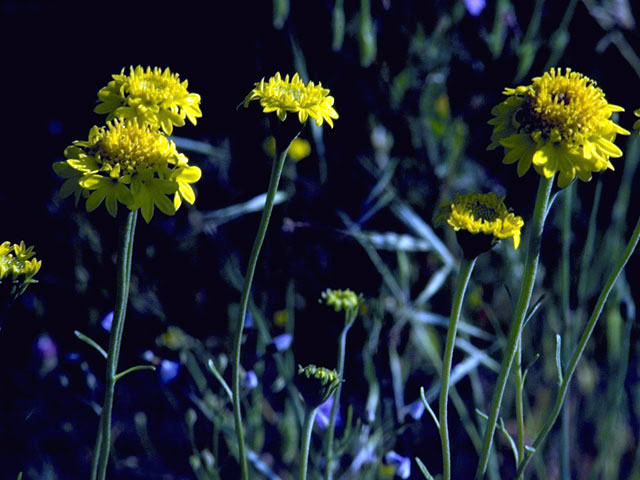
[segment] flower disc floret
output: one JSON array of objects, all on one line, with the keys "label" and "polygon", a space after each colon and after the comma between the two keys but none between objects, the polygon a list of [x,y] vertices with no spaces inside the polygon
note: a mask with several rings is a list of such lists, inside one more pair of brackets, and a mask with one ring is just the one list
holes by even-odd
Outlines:
[{"label": "flower disc floret", "polygon": [[609,159],[622,156],[622,151],[613,143],[617,134],[629,135],[629,132],[612,121],[611,117],[614,112],[625,111],[622,107],[608,103],[603,92],[593,80],[568,68],[563,71],[553,68],[539,77],[533,78],[531,84],[514,88],[506,88],[503,93],[509,97],[491,110],[494,117],[488,122],[494,126],[489,149],[504,147],[506,153],[503,162],[509,164],[517,162],[517,174],[522,177],[533,164],[535,170],[547,179],[558,173],[558,187],[565,187],[577,177],[584,181],[590,181],[592,173],[614,168]]},{"label": "flower disc floret", "polygon": [[303,123],[311,116],[319,127],[325,121],[333,128],[333,119],[339,118],[338,114],[333,107],[334,98],[329,96],[330,90],[322,87],[321,83],[315,84],[310,80],[306,86],[296,72],[291,79],[288,74],[283,78],[278,72],[267,81],[263,78],[246,97],[243,103],[246,108],[252,100],[259,100],[264,113],[276,112],[279,119],[283,121],[287,118],[287,112],[297,113],[299,121]]},{"label": "flower disc floret", "polygon": [[519,247],[521,236],[521,230],[524,223],[523,219],[508,211],[504,203],[504,197],[499,197],[494,193],[481,194],[473,193],[464,195],[456,195],[454,201],[447,205],[450,209],[446,222],[457,232],[461,230],[474,234],[481,234],[493,236],[495,240],[511,238],[515,249]]},{"label": "flower disc floret", "polygon": [[160,128],[169,136],[172,132],[173,126],[184,126],[186,117],[194,126],[198,118],[202,116],[200,108],[200,95],[187,91],[188,83],[187,79],[181,82],[178,74],[172,73],[168,67],[163,71],[157,67],[145,69],[141,66],[130,67],[128,76],[123,68],[120,74],[113,75],[113,80],[98,92],[99,103],[95,108],[95,113],[108,114],[107,121],[115,118],[134,119],[142,124],[147,123],[153,127]]},{"label": "flower disc floret", "polygon": [[35,275],[41,268],[42,262],[36,258],[32,246],[27,248],[23,241],[16,245],[6,241],[0,244],[0,284],[5,279],[9,279],[13,282],[19,281],[24,284],[30,283]]},{"label": "flower disc floret", "polygon": [[332,307],[337,312],[344,310],[357,310],[359,307],[362,300],[362,296],[355,293],[351,289],[339,290],[326,289],[321,295],[322,300],[327,304],[325,305]]},{"label": "flower disc floret", "polygon": [[[120,120],[116,119],[103,127],[94,126],[91,130],[87,141],[77,141],[65,150],[66,161],[54,163],[54,171],[67,180],[60,191],[63,198],[75,192],[77,200],[81,195],[87,199],[86,206],[88,212],[94,210],[104,201],[108,212],[114,217],[117,212],[117,204],[121,203],[131,210],[140,208],[145,221],[150,222],[155,206],[167,215],[173,215],[184,200],[191,204],[195,202],[195,195],[191,185],[200,179],[201,172],[198,167],[190,166],[186,156],[178,152],[174,143],[149,124],[141,124],[136,121]],[[173,195],[172,201],[167,195]]]}]

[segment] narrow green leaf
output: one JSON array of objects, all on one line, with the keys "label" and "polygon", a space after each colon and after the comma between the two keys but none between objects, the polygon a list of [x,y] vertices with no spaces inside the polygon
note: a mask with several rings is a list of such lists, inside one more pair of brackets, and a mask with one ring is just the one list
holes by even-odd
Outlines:
[{"label": "narrow green leaf", "polygon": [[434,478],[429,472],[426,467],[421,460],[417,457],[415,457],[415,460],[418,466],[426,480],[435,480]]},{"label": "narrow green leaf", "polygon": [[137,366],[131,367],[117,374],[116,374],[115,378],[116,382],[128,374],[137,371],[147,370],[154,371],[156,370],[156,367],[152,365],[139,365]]},{"label": "narrow green leaf", "polygon": [[558,375],[558,385],[561,385],[563,382],[563,375],[561,359],[561,336],[558,334],[556,334],[556,353],[555,358]]},{"label": "narrow green leaf", "polygon": [[76,331],[75,329],[74,334],[77,338],[86,343],[95,349],[106,359],[107,357],[107,353],[99,344],[89,337],[77,330]]}]

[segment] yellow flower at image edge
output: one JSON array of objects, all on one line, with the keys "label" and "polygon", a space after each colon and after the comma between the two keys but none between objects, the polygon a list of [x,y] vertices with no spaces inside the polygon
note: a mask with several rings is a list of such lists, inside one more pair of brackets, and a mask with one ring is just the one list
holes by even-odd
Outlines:
[{"label": "yellow flower at image edge", "polygon": [[[636,133],[640,134],[640,120],[638,120],[634,123],[633,128],[638,132]],[[640,117],[640,108],[636,110],[635,109],[634,114],[635,116]]]},{"label": "yellow flower at image edge", "polygon": [[[188,158],[177,151],[175,144],[149,125],[141,125],[136,121],[113,120],[104,127],[93,126],[86,141],[77,141],[65,149],[66,161],[54,163],[54,172],[66,179],[60,191],[62,198],[74,193],[77,201],[81,196],[85,197],[87,211],[93,211],[104,201],[108,212],[115,218],[118,202],[133,210],[140,208],[144,219],[149,223],[156,207],[166,215],[173,215],[180,206],[183,200],[190,204],[195,202],[195,194],[191,185],[201,178],[200,168],[188,164]],[[172,201],[168,196],[173,195]]]},{"label": "yellow flower at image edge", "polygon": [[107,121],[117,118],[135,119],[142,123],[147,123],[156,128],[161,128],[166,134],[170,135],[174,126],[184,126],[186,117],[195,126],[198,117],[202,116],[200,108],[200,95],[187,91],[188,83],[187,79],[181,82],[178,74],[172,73],[167,67],[163,72],[159,67],[130,67],[128,76],[123,68],[120,74],[113,75],[113,80],[98,92],[100,102],[94,109],[95,113],[108,114]]},{"label": "yellow flower at image edge", "polygon": [[263,108],[264,113],[276,112],[279,119],[283,121],[287,118],[287,112],[297,113],[299,121],[303,123],[311,116],[319,127],[325,121],[333,128],[333,119],[339,118],[338,114],[333,107],[334,98],[329,95],[330,90],[323,88],[321,83],[315,84],[310,80],[306,86],[297,73],[290,79],[288,73],[283,79],[279,72],[267,81],[263,78],[246,97],[243,103],[246,108],[252,100],[258,100]]},{"label": "yellow flower at image edge", "polygon": [[42,262],[36,258],[32,247],[27,247],[23,241],[16,245],[6,241],[0,244],[0,284],[4,278],[11,278],[12,281],[18,281],[22,275],[24,284],[30,282],[33,277],[41,268]]},{"label": "yellow flower at image edge", "polygon": [[[472,235],[483,234],[482,240],[489,240],[479,247],[481,251],[476,253],[473,246],[471,249],[474,256],[489,249],[496,240],[512,238],[514,248],[518,249],[521,238],[521,230],[524,224],[523,219],[508,211],[504,204],[504,198],[493,193],[481,194],[474,193],[463,195],[456,195],[454,201],[444,206],[448,213],[443,213],[447,223],[457,232],[467,232]],[[466,245],[462,245],[464,250]]]},{"label": "yellow flower at image edge", "polygon": [[493,149],[501,146],[505,148],[504,164],[517,163],[518,176],[523,176],[532,164],[537,173],[551,179],[558,172],[558,186],[563,188],[577,177],[584,181],[590,181],[592,173],[614,168],[609,159],[622,156],[622,151],[613,143],[617,134],[629,135],[629,132],[612,121],[612,113],[624,111],[622,107],[608,103],[602,90],[590,78],[566,68],[563,74],[561,70],[552,68],[540,77],[533,78],[530,85],[507,88],[503,92],[508,98],[491,110],[494,117],[488,122],[494,126],[489,149]]}]

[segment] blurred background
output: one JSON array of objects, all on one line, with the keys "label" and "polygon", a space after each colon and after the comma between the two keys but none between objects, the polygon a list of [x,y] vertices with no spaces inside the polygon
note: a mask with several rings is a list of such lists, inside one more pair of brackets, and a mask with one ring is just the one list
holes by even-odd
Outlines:
[{"label": "blurred background", "polygon": [[[236,108],[261,77],[295,72],[330,89],[340,116],[333,129],[306,125],[301,135],[312,147],[309,157],[287,163],[281,185],[283,203],[276,205],[256,276],[242,364],[260,384],[245,379],[246,424],[255,478],[294,478],[299,427],[291,380],[295,365],[313,363],[334,368],[342,317],[317,302],[324,288],[349,288],[364,295],[368,305],[349,335],[338,447],[343,454],[339,478],[388,478],[404,475],[383,459],[392,450],[407,458],[420,457],[433,474],[441,471],[438,433],[429,417],[415,403],[423,385],[432,404],[437,394],[441,354],[459,250],[452,232],[432,225],[437,204],[458,192],[495,191],[526,221],[532,211],[538,177],[533,171],[518,179],[514,167],[501,164],[501,150],[489,151],[491,108],[502,100],[504,87],[526,84],[552,66],[569,67],[596,80],[611,103],[625,107],[616,122],[630,130],[640,103],[640,4],[628,0],[536,1],[335,0],[190,3],[132,2],[84,3],[0,0],[3,126],[2,241],[27,242],[43,262],[38,281],[3,320],[0,341],[0,478],[14,479],[21,470],[28,479],[86,479],[103,395],[104,359],[73,335],[77,329],[107,346],[109,313],[113,310],[118,223],[101,208],[90,214],[55,195],[62,183],[50,167],[73,141],[86,139],[90,128],[105,119],[93,112],[99,88],[129,65],[169,67],[201,95],[203,116],[197,124],[174,130],[177,146],[203,171],[194,208],[183,207],[173,218],[157,213],[148,225],[140,219],[135,238],[131,293],[119,368],[152,362],[158,371],[134,373],[118,383],[114,416],[114,445],[110,476],[119,479],[237,479],[231,406],[206,364],[211,359],[230,380],[231,327],[237,314],[242,278],[260,216],[248,202],[266,191],[271,163],[264,144],[271,131],[257,104]],[[633,201],[640,144],[634,134],[618,141],[626,156],[612,161],[616,168],[559,195],[547,223],[535,300],[544,294],[543,309],[528,325],[523,339],[525,366],[533,362],[526,385],[527,433],[534,438],[555,395],[555,334],[564,336],[569,355],[615,258],[623,247],[640,210]],[[634,259],[616,288],[578,370],[568,402],[564,442],[559,423],[527,472],[527,478],[640,478],[640,343],[635,319],[638,261]],[[450,416],[455,478],[471,478],[476,466],[477,437],[484,425],[474,409],[487,410],[513,306],[510,292],[518,292],[523,253],[503,244],[480,259],[470,285],[460,345],[454,360],[459,375]],[[569,231],[570,284],[561,292],[562,203],[571,194]],[[501,433],[488,478],[514,478],[514,461]],[[318,425],[311,465],[322,465],[322,429]],[[511,391],[503,411],[507,432],[515,433]],[[422,478],[415,464],[409,478]]]}]

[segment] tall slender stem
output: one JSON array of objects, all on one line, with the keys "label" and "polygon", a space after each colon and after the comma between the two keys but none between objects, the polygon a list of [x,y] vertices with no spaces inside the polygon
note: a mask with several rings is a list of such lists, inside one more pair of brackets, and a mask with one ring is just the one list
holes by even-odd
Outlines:
[{"label": "tall slender stem", "polygon": [[[330,416],[327,433],[327,443],[325,457],[326,457],[325,476],[325,480],[331,480],[333,468],[333,442],[337,415],[339,408],[342,384],[340,383],[333,397],[333,403]],[[347,309],[345,313],[345,325],[340,335],[338,345],[338,363],[337,361],[338,374],[341,379],[344,378],[344,363],[346,347],[346,340],[348,331],[352,325],[358,310]]]},{"label": "tall slender stem", "polygon": [[111,443],[111,421],[115,390],[117,367],[125,319],[129,290],[132,254],[137,214],[137,210],[132,210],[128,214],[122,227],[117,266],[117,279],[116,302],[110,333],[110,338],[107,356],[107,364],[105,384],[105,396],[97,435],[91,474],[91,479],[105,480]]},{"label": "tall slender stem", "polygon": [[495,388],[483,441],[483,445],[479,462],[476,472],[476,479],[482,478],[486,470],[500,408],[509,373],[515,356],[523,325],[529,305],[537,271],[541,241],[542,232],[548,209],[550,193],[554,177],[548,179],[542,176],[540,178],[529,238],[527,254],[519,297],[506,347],[505,353]]},{"label": "tall slender stem", "polygon": [[[522,338],[519,339],[516,353],[515,378],[516,385],[515,392],[515,401],[517,425],[517,435],[516,444],[517,456],[516,463],[520,461],[524,456],[524,441],[525,435],[524,412],[524,381],[522,369]],[[519,476],[517,480],[521,480]]]},{"label": "tall slender stem", "polygon": [[311,436],[314,422],[317,411],[317,407],[315,408],[307,408],[305,414],[305,418],[303,427],[302,438],[300,461],[299,480],[306,480],[307,476],[307,470]]},{"label": "tall slender stem", "polygon": [[249,300],[251,287],[259,255],[266,233],[273,208],[275,196],[289,147],[288,145],[280,155],[275,156],[265,203],[256,237],[253,246],[250,257],[241,298],[240,314],[236,326],[233,354],[232,395],[235,426],[238,443],[238,459],[241,466],[242,480],[249,480],[248,467],[245,448],[240,397],[240,363],[243,328]]},{"label": "tall slender stem", "polygon": [[447,414],[448,400],[453,353],[458,324],[462,307],[465,292],[473,269],[476,261],[476,257],[470,260],[465,258],[460,262],[460,268],[457,277],[456,286],[452,302],[452,306],[445,350],[443,359],[441,380],[442,384],[440,392],[439,407],[439,415],[440,433],[443,465],[443,480],[451,480],[451,463]]},{"label": "tall slender stem", "polygon": [[[567,186],[564,195],[562,213],[562,248],[561,281],[562,317],[564,320],[564,346],[561,357],[564,365],[569,360],[569,345],[573,345],[573,320],[570,309],[570,260],[571,224],[572,201],[575,183]],[[561,480],[570,480],[570,450],[571,446],[570,437],[570,402],[568,401],[563,405],[562,420],[561,453]],[[519,462],[525,457],[520,456]]]},{"label": "tall slender stem", "polygon": [[553,426],[559,415],[573,375],[580,359],[592,334],[609,295],[616,281],[635,249],[640,238],[640,219],[638,219],[631,237],[621,258],[612,271],[599,297],[589,320],[569,363],[568,367],[563,377],[563,381],[559,388],[553,408],[544,426],[533,443],[533,450],[527,453],[525,457],[520,463],[517,471],[522,472],[526,468],[533,455],[541,446]]}]

